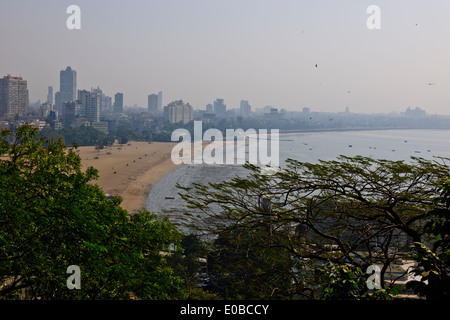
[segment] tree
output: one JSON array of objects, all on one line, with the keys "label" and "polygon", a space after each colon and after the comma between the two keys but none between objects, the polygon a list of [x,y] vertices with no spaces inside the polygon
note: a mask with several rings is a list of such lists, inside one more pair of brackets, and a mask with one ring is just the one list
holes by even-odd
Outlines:
[{"label": "tree", "polygon": [[424,227],[424,232],[434,238],[427,244],[419,242],[415,242],[415,259],[419,264],[412,270],[415,275],[420,277],[420,280],[415,280],[408,282],[407,286],[411,288],[417,293],[421,295],[426,296],[427,300],[441,300],[450,298],[450,179],[444,179],[442,182],[442,190],[440,196],[435,199],[436,207],[428,213],[427,218],[428,222]]},{"label": "tree", "polygon": [[[61,140],[51,141],[39,135],[36,129],[27,125],[18,128],[16,132],[2,130],[0,139],[0,298],[53,299],[108,299],[129,298],[131,293],[140,298],[163,299],[182,296],[179,290],[180,280],[168,266],[161,252],[169,252],[170,247],[177,246],[179,239],[178,233],[168,221],[159,221],[156,216],[146,211],[139,212],[130,217],[127,211],[120,207],[121,198],[108,199],[98,186],[90,182],[98,177],[98,171],[91,167],[83,172],[80,159],[72,148],[67,149]],[[67,266],[77,265],[81,271],[81,290],[66,288]]]},{"label": "tree", "polygon": [[294,264],[292,260],[288,258],[275,248],[268,244],[271,240],[267,235],[265,228],[262,224],[261,228],[250,230],[234,230],[229,233],[220,234],[214,243],[208,254],[208,273],[212,279],[212,283],[208,290],[215,292],[225,299],[243,299],[250,300],[261,299],[265,300],[274,299],[286,299],[290,297],[290,292],[291,286],[289,274]]},{"label": "tree", "polygon": [[381,264],[381,284],[383,288],[395,285],[394,280],[387,283],[386,274],[395,260],[409,257],[410,245],[427,237],[421,232],[427,212],[433,209],[435,196],[439,193],[439,180],[448,175],[449,169],[445,159],[426,160],[421,158],[413,157],[410,162],[382,160],[359,156],[355,157],[340,156],[337,160],[321,161],[315,164],[288,159],[286,168],[271,176],[260,174],[260,168],[250,164],[244,165],[249,171],[248,177],[234,179],[220,183],[204,185],[197,184],[189,188],[179,186],[181,195],[191,211],[186,214],[186,224],[198,232],[215,237],[226,234],[259,230],[264,224],[266,232],[252,238],[252,244],[264,244],[268,253],[270,248],[275,248],[288,259],[292,259],[295,263],[290,274],[291,293],[310,298],[320,298],[319,281],[314,270],[323,268],[327,261],[364,270],[371,264]]},{"label": "tree", "polygon": [[[206,270],[206,266],[199,261],[203,260],[207,255],[207,249],[202,241],[196,236],[196,235],[191,234],[187,235],[182,235],[182,239],[180,243],[181,250],[173,253],[169,256],[167,258],[169,265],[174,271],[176,275],[180,277],[183,281],[181,287],[186,296],[187,299],[204,300],[219,299],[219,296],[206,290],[199,286],[201,280],[201,274],[205,275]],[[207,283],[203,283],[204,285],[208,285]],[[206,281],[208,279],[202,279]]]},{"label": "tree", "polygon": [[75,144],[79,146],[90,146],[98,144],[106,145],[108,141],[108,138],[106,134],[92,127],[88,126],[83,126],[76,128],[64,128],[57,131],[49,129],[42,129],[41,134],[50,140],[54,141],[58,139],[58,138],[62,138],[62,141],[67,145],[71,145]]}]

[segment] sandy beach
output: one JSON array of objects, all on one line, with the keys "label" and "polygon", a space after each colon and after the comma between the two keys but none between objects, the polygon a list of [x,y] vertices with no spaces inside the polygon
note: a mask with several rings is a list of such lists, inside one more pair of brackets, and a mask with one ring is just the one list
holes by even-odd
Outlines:
[{"label": "sandy beach", "polygon": [[164,176],[177,167],[171,160],[171,154],[172,148],[178,143],[164,142],[129,142],[128,144],[116,145],[96,151],[94,146],[78,147],[78,153],[82,160],[82,164],[84,169],[91,166],[99,170],[99,179],[93,182],[101,187],[105,193],[112,195],[117,195],[123,198],[122,207],[131,213],[144,208],[148,194],[152,186]]}]

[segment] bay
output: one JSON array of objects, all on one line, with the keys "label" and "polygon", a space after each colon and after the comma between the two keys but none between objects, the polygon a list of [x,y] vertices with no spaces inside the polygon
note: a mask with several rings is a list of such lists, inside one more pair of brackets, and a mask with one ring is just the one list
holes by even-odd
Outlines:
[{"label": "bay", "polygon": [[[450,158],[450,130],[377,130],[375,131],[359,131],[280,134],[279,154],[280,158],[280,166],[284,167],[288,158],[304,162],[315,163],[319,160],[332,160],[340,155],[351,156],[361,155],[381,159],[410,161],[411,157],[419,157],[427,159],[434,159],[433,157],[445,157]],[[182,165],[164,177],[152,187],[147,200],[146,209],[156,214],[165,216],[176,217],[186,211],[186,205],[179,195],[180,190],[175,187],[177,183],[185,187],[189,187],[196,183],[220,182],[238,176],[244,177],[248,172],[239,165],[217,165],[198,164],[194,165]]]}]

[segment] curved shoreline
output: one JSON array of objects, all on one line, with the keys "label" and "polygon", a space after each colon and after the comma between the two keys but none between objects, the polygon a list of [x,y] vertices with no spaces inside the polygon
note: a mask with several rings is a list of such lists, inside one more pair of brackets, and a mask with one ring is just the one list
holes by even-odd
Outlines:
[{"label": "curved shoreline", "polygon": [[[91,165],[99,171],[99,179],[91,182],[100,186],[105,193],[114,196],[120,196],[123,200],[121,207],[132,213],[146,208],[147,199],[152,187],[166,175],[183,164],[174,164],[171,157],[173,147],[180,142],[138,142],[132,141],[127,144],[121,145],[115,145],[96,151],[94,146],[87,146],[79,147],[76,152],[81,156],[82,165],[84,170]],[[193,143],[191,153],[196,156]],[[210,142],[203,142],[203,148],[209,143]]]},{"label": "curved shoreline", "polygon": [[121,207],[132,213],[136,211],[144,209],[147,198],[152,186],[167,174],[177,167],[171,160],[171,151],[176,142],[132,142],[122,145],[115,145],[101,150],[97,150],[92,146],[79,147],[77,151],[81,158],[83,170],[90,166],[96,168],[99,172],[99,179],[92,182],[93,183],[99,185],[106,194],[120,196],[123,200]]}]

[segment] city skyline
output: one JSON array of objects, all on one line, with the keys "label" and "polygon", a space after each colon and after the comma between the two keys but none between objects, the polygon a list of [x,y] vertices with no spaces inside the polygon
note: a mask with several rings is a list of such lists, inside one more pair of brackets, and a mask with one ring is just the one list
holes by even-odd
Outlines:
[{"label": "city skyline", "polygon": [[[0,33],[5,48],[0,61],[0,75],[10,74],[28,80],[29,102],[45,102],[49,86],[59,89],[59,72],[68,66],[77,71],[77,88],[101,88],[105,94],[112,97],[116,92],[124,92],[124,105],[146,108],[149,94],[164,91],[164,104],[181,99],[190,103],[194,108],[203,110],[217,99],[223,99],[229,109],[238,109],[241,100],[246,100],[256,109],[269,105],[294,111],[307,107],[314,111],[339,112],[349,107],[353,113],[377,113],[402,112],[408,108],[420,107],[431,114],[450,114],[450,95],[446,93],[450,85],[450,65],[447,58],[450,46],[445,40],[450,32],[446,15],[450,7],[450,3],[443,0],[432,1],[433,5],[419,1],[341,1],[228,1],[224,3],[216,1],[134,1],[126,4],[118,1],[75,1],[81,9],[81,30],[69,30],[66,26],[68,1],[55,2],[47,1],[38,2],[2,0],[0,4]],[[381,9],[381,30],[371,30],[366,25],[369,5],[378,5]],[[18,26],[11,33],[10,25]]]}]

